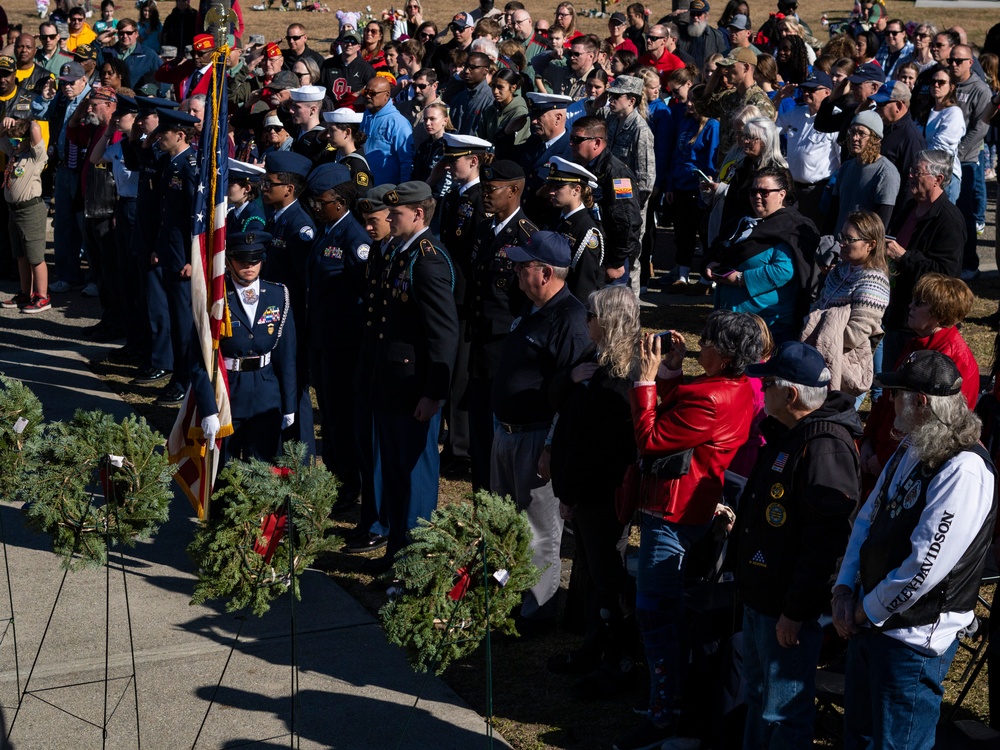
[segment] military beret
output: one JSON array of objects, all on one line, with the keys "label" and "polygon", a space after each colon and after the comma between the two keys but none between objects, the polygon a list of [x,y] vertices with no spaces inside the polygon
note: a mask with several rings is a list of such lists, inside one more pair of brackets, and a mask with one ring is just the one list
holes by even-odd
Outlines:
[{"label": "military beret", "polygon": [[156,112],[159,118],[159,122],[158,126],[154,132],[161,132],[167,130],[179,128],[192,128],[200,122],[200,118],[187,113],[171,109],[161,108],[157,108]]},{"label": "military beret", "polygon": [[511,181],[524,180],[526,176],[523,169],[520,164],[511,160],[498,160],[482,168],[482,180],[489,182],[507,182]]},{"label": "military beret", "polygon": [[426,182],[418,181],[410,181],[401,184],[386,193],[384,197],[385,204],[389,206],[401,206],[416,203],[430,199],[432,195],[430,187]]},{"label": "military beret", "polygon": [[261,231],[253,231],[244,233],[234,233],[227,235],[226,248],[226,256],[231,259],[246,262],[256,262],[264,259],[267,247],[272,238],[271,234]]},{"label": "military beret", "polygon": [[368,190],[364,197],[357,202],[357,209],[364,213],[373,213],[387,209],[388,207],[384,201],[385,194],[395,190],[396,185],[389,183],[376,186]]},{"label": "military beret", "polygon": [[273,152],[265,157],[265,168],[268,173],[288,173],[295,174],[305,177],[311,172],[313,167],[312,162],[309,158],[303,155],[289,151],[279,152]]},{"label": "military beret", "polygon": [[319,166],[312,170],[308,177],[308,188],[313,195],[319,195],[344,183],[353,183],[352,174],[348,167],[340,163],[328,163]]}]

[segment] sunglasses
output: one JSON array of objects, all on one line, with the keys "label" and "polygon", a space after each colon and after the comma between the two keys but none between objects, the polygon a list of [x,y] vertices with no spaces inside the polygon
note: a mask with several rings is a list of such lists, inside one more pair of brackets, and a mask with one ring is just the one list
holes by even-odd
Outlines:
[{"label": "sunglasses", "polygon": [[286,35],[285,39],[286,39],[287,42],[297,41],[303,38],[306,35]]},{"label": "sunglasses", "polygon": [[571,145],[580,145],[588,141],[595,140],[599,140],[599,137],[585,136],[571,136],[569,140]]},{"label": "sunglasses", "polygon": [[948,59],[948,63],[954,65],[958,65],[967,62],[971,61],[971,58],[955,58],[953,57]]},{"label": "sunglasses", "polygon": [[661,40],[665,38],[664,36],[648,35],[646,35],[645,38],[648,41],[652,41]]},{"label": "sunglasses", "polygon": [[914,36],[915,39],[928,39],[930,38],[930,34],[924,33],[916,33]]},{"label": "sunglasses", "polygon": [[44,40],[49,40],[56,39],[58,38],[58,34],[39,34],[39,38],[43,39]]},{"label": "sunglasses", "polygon": [[360,44],[359,42],[353,39],[346,39],[340,41],[341,46],[356,46]]},{"label": "sunglasses", "polygon": [[765,197],[769,196],[770,194],[784,191],[780,188],[753,188],[749,191],[752,196]]},{"label": "sunglasses", "polygon": [[421,91],[426,89],[432,84],[424,83],[422,84],[413,84],[414,88]]},{"label": "sunglasses", "polygon": [[118,32],[120,36],[129,36],[134,35],[138,33],[136,29],[119,29]]},{"label": "sunglasses", "polygon": [[267,133],[269,132],[274,133],[278,132],[283,129],[283,127],[275,126],[267,126],[263,128],[263,132]]}]

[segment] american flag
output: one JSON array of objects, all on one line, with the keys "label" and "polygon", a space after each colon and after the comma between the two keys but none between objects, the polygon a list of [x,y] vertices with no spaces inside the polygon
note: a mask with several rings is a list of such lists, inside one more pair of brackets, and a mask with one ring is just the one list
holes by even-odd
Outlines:
[{"label": "american flag", "polygon": [[[191,290],[194,322],[197,333],[197,347],[192,347],[192,356],[200,356],[213,383],[221,428],[216,441],[233,433],[228,381],[219,346],[220,337],[231,335],[225,288],[225,258],[228,170],[228,126],[225,62],[228,48],[221,48],[216,54],[211,74],[211,83],[206,103],[199,152],[199,182],[195,197],[191,260],[192,268]],[[206,518],[212,489],[218,470],[218,450],[208,451],[200,425],[203,416],[197,408],[191,388],[189,388],[168,441],[169,458],[179,465],[175,478],[187,494],[200,519]]]}]

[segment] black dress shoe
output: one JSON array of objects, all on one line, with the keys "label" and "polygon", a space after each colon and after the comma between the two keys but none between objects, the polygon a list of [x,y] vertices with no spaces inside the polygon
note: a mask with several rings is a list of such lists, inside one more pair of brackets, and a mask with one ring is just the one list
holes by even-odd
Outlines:
[{"label": "black dress shoe", "polygon": [[392,569],[394,562],[394,556],[385,553],[383,556],[375,559],[366,560],[364,566],[364,570],[371,575],[376,576],[381,576],[386,574]]},{"label": "black dress shoe", "polygon": [[368,532],[345,545],[344,550],[349,553],[361,553],[368,552],[380,549],[387,545],[388,537]]},{"label": "black dress shoe", "polygon": [[141,360],[142,354],[138,349],[131,348],[127,345],[118,349],[112,350],[105,359],[109,363],[131,365],[137,364]]},{"label": "black dress shoe", "polygon": [[155,402],[160,405],[176,405],[181,403],[185,396],[185,391],[175,384],[167,387],[159,396]]},{"label": "black dress shoe", "polygon": [[171,376],[173,371],[163,369],[150,367],[141,371],[131,382],[132,384],[141,385],[153,384]]}]

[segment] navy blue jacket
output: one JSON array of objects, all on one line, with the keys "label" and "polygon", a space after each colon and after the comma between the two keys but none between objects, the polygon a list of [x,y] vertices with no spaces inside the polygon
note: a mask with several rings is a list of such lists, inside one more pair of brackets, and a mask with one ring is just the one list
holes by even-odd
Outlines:
[{"label": "navy blue jacket", "polygon": [[306,325],[306,263],[316,236],[315,225],[311,216],[302,206],[298,199],[285,209],[279,218],[275,219],[273,213],[265,227],[265,231],[271,234],[272,238],[260,276],[287,285],[295,318],[300,321],[300,328]]},{"label": "navy blue jacket", "polygon": [[317,228],[317,235],[307,262],[309,341],[311,346],[322,348],[360,348],[364,323],[363,306],[366,295],[366,270],[371,247],[371,238],[354,216],[348,213],[335,225],[324,225]]},{"label": "navy blue jacket", "polygon": [[164,272],[179,273],[183,266],[190,262],[191,241],[193,228],[193,205],[199,179],[195,152],[191,147],[172,158],[165,156],[160,178],[160,215],[159,230],[154,247],[160,265]]}]

